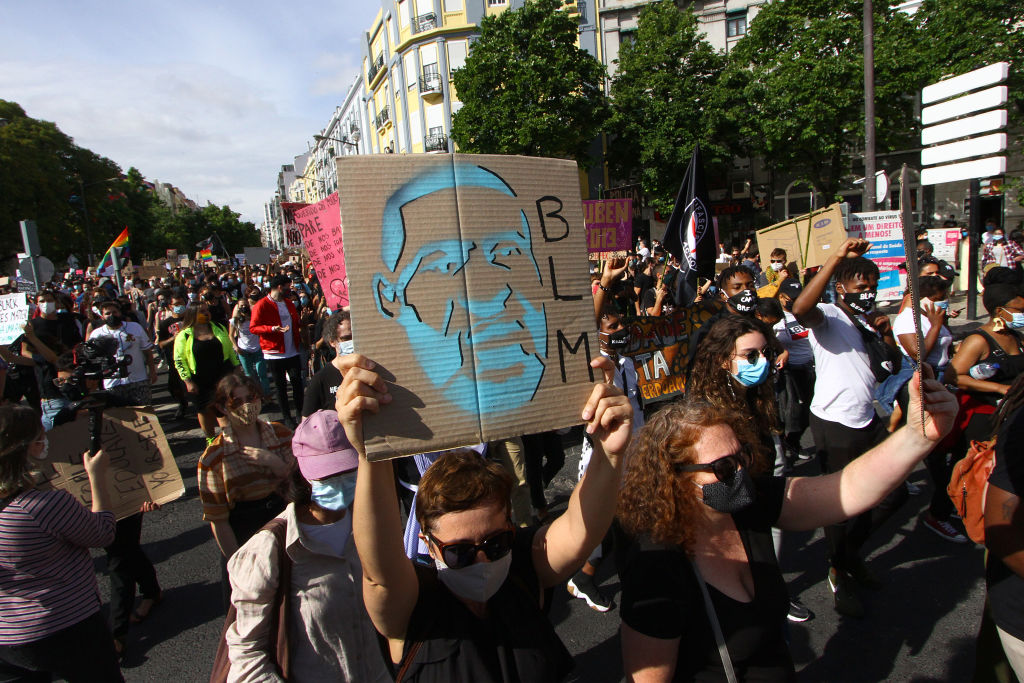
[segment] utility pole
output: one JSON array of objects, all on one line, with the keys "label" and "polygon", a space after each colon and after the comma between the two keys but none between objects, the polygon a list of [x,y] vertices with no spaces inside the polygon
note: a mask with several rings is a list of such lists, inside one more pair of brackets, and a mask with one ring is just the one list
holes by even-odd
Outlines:
[{"label": "utility pole", "polygon": [[874,75],[873,25],[873,9],[872,0],[864,0],[863,28],[864,52],[864,84],[865,142],[864,161],[865,169],[864,192],[864,206],[862,210],[867,212],[874,211],[877,203],[875,181],[876,168],[875,151],[875,98]]}]

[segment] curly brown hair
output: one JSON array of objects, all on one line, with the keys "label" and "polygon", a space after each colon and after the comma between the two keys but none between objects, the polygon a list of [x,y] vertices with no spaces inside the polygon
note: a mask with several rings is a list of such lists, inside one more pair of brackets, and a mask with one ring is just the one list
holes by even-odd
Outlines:
[{"label": "curly brown hair", "polygon": [[707,334],[701,341],[687,386],[687,394],[700,398],[716,406],[730,410],[753,421],[759,440],[767,441],[778,428],[777,406],[771,378],[754,387],[744,387],[736,382],[728,369],[739,338],[749,333],[761,333],[768,344],[765,353],[770,369],[774,369],[775,354],[771,343],[776,337],[764,323],[752,316],[738,315],[726,315],[715,322]]},{"label": "curly brown hair", "polygon": [[662,408],[633,437],[626,461],[627,466],[617,505],[617,516],[622,528],[632,535],[645,537],[658,544],[679,545],[689,549],[695,540],[696,522],[700,517],[703,504],[693,483],[695,473],[677,473],[675,465],[695,463],[697,459],[695,447],[706,428],[718,425],[728,426],[741,443],[749,447],[754,458],[748,472],[755,475],[766,470],[768,461],[766,452],[752,432],[747,421],[728,409],[691,397]]}]

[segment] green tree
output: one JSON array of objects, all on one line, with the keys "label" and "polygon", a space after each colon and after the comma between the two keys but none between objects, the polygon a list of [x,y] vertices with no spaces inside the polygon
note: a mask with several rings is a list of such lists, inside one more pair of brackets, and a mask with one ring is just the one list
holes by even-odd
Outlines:
[{"label": "green tree", "polygon": [[689,10],[680,10],[672,0],[662,0],[646,6],[640,13],[634,43],[624,44],[619,53],[618,72],[612,84],[612,117],[609,124],[609,161],[615,176],[637,178],[651,205],[666,216],[670,211],[696,142],[701,144],[706,164],[712,165],[725,161],[727,148],[718,142],[708,112],[710,99],[725,64],[725,58],[704,39],[696,16]]},{"label": "green tree", "polygon": [[578,22],[561,8],[561,0],[528,0],[523,7],[485,18],[464,67],[454,73],[454,84],[463,106],[453,117],[452,136],[462,152],[491,153],[572,158],[585,163],[588,159],[588,148],[599,133],[609,111],[602,87],[605,70],[599,61],[576,45]]},{"label": "green tree", "polygon": [[[864,120],[862,3],[858,0],[787,0],[763,5],[748,31],[729,54],[729,63],[715,98],[722,129],[732,130],[732,145],[764,158],[770,167],[808,181],[828,199],[836,195],[862,167]],[[908,49],[916,36],[912,19],[882,3],[875,3],[876,101],[877,152],[909,148],[917,129],[913,119],[913,94],[923,78],[919,51]]]}]

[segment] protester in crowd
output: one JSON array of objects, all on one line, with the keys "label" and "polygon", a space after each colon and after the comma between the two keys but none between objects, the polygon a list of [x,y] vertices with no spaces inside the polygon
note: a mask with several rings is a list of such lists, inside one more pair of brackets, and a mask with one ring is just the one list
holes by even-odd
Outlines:
[{"label": "protester in crowd", "polygon": [[[657,413],[645,426],[631,447],[617,514],[625,534],[617,553],[623,589],[621,638],[624,668],[628,679],[653,681],[725,679],[732,668],[736,680],[791,680],[796,678],[784,628],[787,600],[785,586],[771,543],[771,528],[807,530],[841,521],[871,509],[908,474],[950,428],[956,412],[955,400],[938,381],[914,379],[908,425],[839,471],[826,476],[781,478],[762,475],[768,458],[745,418],[728,409],[710,405],[694,395]],[[919,407],[923,388],[928,412],[922,425]],[[716,645],[714,622],[719,624],[723,641]]]},{"label": "protester in crowd", "polygon": [[728,315],[754,315],[758,298],[755,286],[755,276],[746,266],[734,265],[725,268],[718,276],[716,284],[716,296],[712,298],[704,298],[705,305],[716,311],[703,325],[691,333],[687,353],[687,373],[691,370],[702,340],[717,320]]},{"label": "protester in crowd", "polygon": [[787,252],[781,248],[774,248],[769,255],[769,269],[764,272],[766,279],[768,285],[777,285],[789,275],[787,271],[788,261]]},{"label": "protester in crowd", "polygon": [[57,375],[56,366],[58,356],[68,351],[55,337],[45,333],[41,338],[35,334],[35,326],[28,322],[23,327],[23,335],[19,339],[20,353],[15,353],[5,346],[0,345],[0,358],[26,375],[31,372],[38,381],[42,422],[45,430],[52,429],[54,417],[70,403],[60,392],[54,381]]},{"label": "protester in crowd", "polygon": [[1024,371],[1024,296],[1017,285],[994,284],[986,287],[983,297],[983,305],[989,314],[989,321],[963,339],[951,361],[951,366],[956,372],[957,385],[964,392],[961,396],[961,417],[958,421],[963,437],[959,452],[963,452],[970,441],[986,439],[992,431],[991,417],[997,404],[1008,392],[1010,386]]},{"label": "protester in crowd", "polygon": [[127,375],[104,379],[103,388],[132,406],[149,406],[152,402],[151,385],[157,381],[157,369],[153,351],[153,345],[141,324],[125,319],[123,309],[117,300],[105,300],[98,306],[103,325],[94,327],[89,335],[88,339],[110,338],[116,341],[117,349],[116,358],[120,361],[130,357]]},{"label": "protester in crowd", "polygon": [[244,375],[230,373],[218,382],[214,398],[215,405],[226,417],[223,429],[208,445],[198,463],[198,479],[199,497],[203,507],[203,520],[210,523],[213,535],[223,558],[222,586],[226,605],[230,596],[226,573],[226,560],[259,529],[284,509],[283,490],[295,463],[291,448],[292,431],[279,423],[269,423],[259,419],[262,403],[262,394],[256,381]]},{"label": "protester in crowd", "polygon": [[228,319],[231,312],[231,308],[223,291],[218,284],[210,283],[205,286],[202,291],[202,298],[206,303],[208,307],[211,322],[227,329],[228,325]]},{"label": "protester in crowd", "polygon": [[301,340],[299,325],[299,314],[290,300],[291,280],[287,275],[276,275],[270,282],[269,293],[252,307],[250,331],[259,337],[262,350],[274,379],[279,407],[284,417],[284,422],[293,428],[296,424],[289,404],[285,377],[291,384],[293,401],[296,410],[302,410],[304,393],[302,378],[302,366],[300,354]]},{"label": "protester in crowd", "polygon": [[[809,330],[816,371],[816,378],[809,422],[824,473],[837,472],[885,438],[887,422],[875,415],[873,396],[876,380],[868,345],[877,353],[897,351],[888,318],[874,309],[879,273],[876,264],[862,256],[870,247],[870,242],[852,238],[843,243],[806,285],[794,303],[792,311],[798,322]],[[865,611],[857,587],[878,588],[881,582],[869,571],[859,551],[870,536],[907,498],[906,488],[900,487],[875,510],[862,514],[849,524],[831,526],[826,529],[830,565],[827,582],[837,611],[847,616],[862,617]],[[818,302],[834,274],[836,304],[822,304]]]},{"label": "protester in crowd", "polygon": [[157,318],[157,343],[168,367],[167,389],[173,399],[177,402],[178,406],[172,418],[175,421],[183,419],[188,401],[186,386],[178,373],[174,360],[174,344],[177,337],[184,325],[184,316],[187,306],[187,298],[182,290],[176,290],[168,296],[169,305],[166,310],[160,312]]},{"label": "protester in crowd", "polygon": [[37,308],[39,315],[30,319],[34,331],[37,336],[49,335],[55,338],[66,348],[71,349],[83,340],[82,334],[73,316],[66,311],[59,311],[58,295],[51,290],[44,290],[36,298]]},{"label": "protester in crowd", "polygon": [[572,667],[572,660],[542,610],[543,590],[566,580],[600,541],[611,523],[613,498],[620,482],[621,454],[630,440],[632,407],[611,382],[615,370],[608,358],[595,359],[592,366],[604,372],[605,382],[595,387],[581,415],[594,442],[594,454],[586,475],[570,498],[568,511],[549,525],[517,530],[510,522],[511,481],[500,466],[469,451],[450,452],[437,460],[420,480],[415,511],[436,567],[418,566],[405,557],[398,503],[391,463],[365,461],[362,434],[362,412],[385,409],[391,397],[373,362],[359,355],[350,355],[336,406],[350,442],[360,455],[352,528],[363,567],[364,602],[376,629],[386,638],[391,661],[398,667],[408,658],[404,681],[451,680],[497,681],[562,679]]},{"label": "protester in crowd", "polygon": [[1024,510],[1020,505],[1020,497],[1024,492],[1024,462],[1016,440],[1024,430],[1024,376],[1019,376],[1006,394],[995,418],[993,434],[997,438],[994,468],[989,476],[984,509],[986,557],[986,584],[991,612],[1005,654],[1019,681],[1024,679],[1024,612],[1020,609],[1024,601],[1024,558],[1021,553],[1021,540],[1024,536]]},{"label": "protester in crowd", "polygon": [[60,677],[70,681],[123,681],[111,632],[100,610],[101,602],[89,549],[107,546],[114,538],[115,516],[109,511],[111,500],[106,482],[109,457],[102,451],[82,454],[92,502],[91,513],[66,490],[37,490],[29,472],[34,468],[33,462],[47,458],[48,441],[37,414],[26,406],[4,405],[0,407],[0,679],[14,681],[40,681]]},{"label": "protester in crowd", "polygon": [[981,264],[983,268],[991,263],[1004,267],[1019,268],[1020,261],[1024,261],[1024,250],[1015,242],[1006,240],[1003,228],[996,227],[988,234],[988,238],[983,245],[982,260]]},{"label": "protester in crowd", "polygon": [[[782,314],[773,325],[775,337],[787,354],[785,366],[780,369],[776,389],[781,424],[783,432],[783,444],[787,464],[791,465],[798,459],[803,458],[801,446],[802,437],[809,425],[810,409],[815,381],[814,358],[809,339],[809,331],[798,322],[791,311],[792,304],[803,289],[796,278],[787,277],[781,281],[777,294],[777,301]],[[773,319],[779,312],[777,308],[770,313]]]},{"label": "protester in crowd", "polygon": [[186,388],[187,393],[194,396],[200,425],[209,445],[216,433],[218,410],[214,402],[214,394],[219,381],[240,364],[226,329],[210,320],[208,305],[204,302],[187,306],[182,321],[182,326],[174,341],[174,365]]},{"label": "protester in crowd", "polygon": [[243,299],[236,304],[230,319],[229,334],[244,371],[249,376],[255,378],[259,382],[264,395],[269,395],[270,391],[268,372],[259,339],[250,329],[252,308],[261,297],[261,291],[256,288],[251,288]]},{"label": "protester in crowd", "polygon": [[270,640],[278,613],[275,599],[285,574],[290,578],[285,590],[289,607],[286,627],[289,652],[289,681],[393,681],[379,646],[378,637],[362,601],[362,571],[352,534],[351,509],[355,492],[358,458],[333,410],[320,410],[302,423],[293,435],[292,448],[299,467],[291,477],[290,502],[277,519],[284,523],[283,535],[265,529],[255,534],[231,557],[228,567],[237,617],[226,634],[231,660],[230,681],[254,681],[277,677],[274,659],[275,642]]},{"label": "protester in crowd", "polygon": [[352,353],[354,349],[352,337],[350,312],[342,310],[333,312],[324,327],[323,343],[336,349],[336,355],[333,361],[327,364],[313,376],[305,393],[302,414],[304,419],[319,410],[331,410],[335,403],[335,395],[342,382],[341,368],[343,368],[342,357]]}]

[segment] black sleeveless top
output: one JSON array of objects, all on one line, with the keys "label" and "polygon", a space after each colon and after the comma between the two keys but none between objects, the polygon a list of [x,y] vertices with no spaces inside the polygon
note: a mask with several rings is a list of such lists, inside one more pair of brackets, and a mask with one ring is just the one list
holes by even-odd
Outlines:
[{"label": "black sleeveless top", "polygon": [[1011,331],[1020,353],[1016,355],[1011,355],[1007,353],[993,336],[980,329],[973,333],[981,335],[986,341],[989,347],[989,354],[983,362],[995,362],[1000,366],[996,374],[988,380],[999,384],[1010,385],[1024,370],[1024,345],[1019,335]]},{"label": "black sleeveless top", "polygon": [[573,660],[541,608],[542,589],[532,562],[532,541],[537,528],[517,529],[508,579],[487,603],[487,615],[483,620],[477,617],[439,581],[435,567],[416,565],[420,595],[410,620],[405,641],[406,654],[415,643],[421,643],[403,680],[424,683],[462,681],[478,683],[546,682],[563,680],[573,668]]}]

